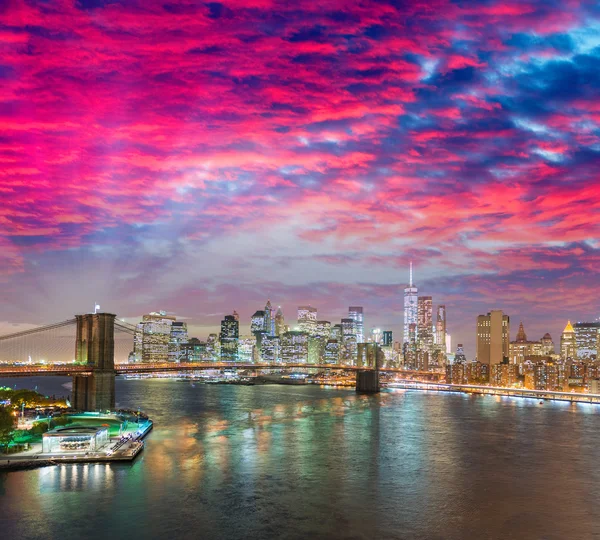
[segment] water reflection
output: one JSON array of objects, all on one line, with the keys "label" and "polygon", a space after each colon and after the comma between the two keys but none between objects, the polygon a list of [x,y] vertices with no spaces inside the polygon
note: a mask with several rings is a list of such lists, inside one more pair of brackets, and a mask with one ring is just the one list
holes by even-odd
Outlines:
[{"label": "water reflection", "polygon": [[[149,380],[118,382],[119,399],[124,406],[141,405],[157,423],[140,458],[133,465],[67,465],[8,475],[0,480],[1,503],[0,529],[13,538],[88,538],[101,537],[188,538],[237,538],[278,538],[286,531],[296,531],[290,538],[383,537],[428,537],[451,538],[479,537],[482,530],[490,531],[488,537],[590,537],[600,517],[595,504],[600,478],[595,466],[599,440],[598,417],[586,406],[546,403],[513,398],[476,398],[453,394],[395,391],[375,396],[359,396],[346,389],[267,387],[215,387]],[[83,514],[87,520],[73,520]]]}]

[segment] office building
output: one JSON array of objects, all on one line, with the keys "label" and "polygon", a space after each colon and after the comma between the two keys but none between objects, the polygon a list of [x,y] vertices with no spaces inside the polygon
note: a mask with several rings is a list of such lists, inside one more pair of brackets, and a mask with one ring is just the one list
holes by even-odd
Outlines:
[{"label": "office building", "polygon": [[577,354],[577,358],[585,360],[596,360],[598,357],[600,345],[600,322],[577,322],[574,326]]},{"label": "office building", "polygon": [[161,363],[169,361],[169,345],[171,338],[171,327],[176,318],[168,315],[163,311],[158,312],[153,312],[143,316],[142,321],[136,325],[134,337],[134,356],[141,359],[142,362],[151,363]]},{"label": "office building", "polygon": [[565,360],[574,359],[577,357],[577,344],[575,331],[569,320],[561,336],[560,351],[561,359]]},{"label": "office building", "polygon": [[364,336],[364,322],[363,307],[357,306],[350,306],[349,311],[348,318],[354,320],[355,326],[355,331],[356,339],[357,343],[362,343],[365,341]]},{"label": "office building", "polygon": [[239,330],[239,317],[236,317],[235,311],[234,314],[225,316],[221,323],[221,330],[219,338],[221,350],[221,362],[238,362]]},{"label": "office building", "polygon": [[308,363],[308,333],[300,331],[290,331],[283,334],[280,339],[281,349],[281,356],[282,362],[287,364],[292,363]]},{"label": "office building", "polygon": [[285,321],[281,306],[279,306],[276,313],[275,318],[275,334],[276,336],[280,336],[286,331],[285,326]]},{"label": "office building", "polygon": [[382,345],[388,347],[392,347],[393,345],[393,332],[389,330],[384,330],[382,334]]},{"label": "office building", "polygon": [[502,363],[504,359],[509,357],[509,350],[510,322],[509,317],[500,310],[493,310],[486,315],[479,315],[477,318],[477,327],[476,356],[478,361],[487,366]]},{"label": "office building", "polygon": [[183,361],[185,351],[183,346],[188,340],[187,323],[180,321],[172,321],[168,350],[169,362],[179,362]]},{"label": "office building", "polygon": [[435,337],[435,343],[436,349],[445,353],[449,352],[451,351],[446,349],[446,337],[447,333],[446,320],[446,305],[439,305],[436,310]]},{"label": "office building", "polygon": [[304,332],[310,335],[314,335],[316,330],[317,316],[317,309],[311,306],[299,306],[297,314],[298,316],[297,320],[300,331]]},{"label": "office building", "polygon": [[417,325],[417,314],[418,292],[418,288],[413,285],[413,277],[412,262],[410,263],[409,278],[409,285],[404,290],[404,322],[403,343],[408,343],[410,339],[410,325],[412,324]]},{"label": "office building", "polygon": [[345,318],[341,320],[342,338],[342,347],[343,345],[342,353],[343,363],[355,365],[357,356],[357,346],[354,320],[349,318]]}]

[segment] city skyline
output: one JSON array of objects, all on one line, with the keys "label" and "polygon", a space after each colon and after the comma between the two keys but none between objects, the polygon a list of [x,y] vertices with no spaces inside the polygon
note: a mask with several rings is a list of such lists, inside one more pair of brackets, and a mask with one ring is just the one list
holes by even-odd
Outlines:
[{"label": "city skyline", "polygon": [[122,316],[133,317],[161,308],[192,317],[199,327],[216,328],[223,313],[235,308],[245,317],[269,297],[284,307],[312,303],[328,318],[354,305],[364,306],[366,326],[388,327],[401,336],[403,290],[407,284],[406,267],[413,260],[418,290],[446,305],[453,341],[473,350],[474,317],[496,307],[526,322],[531,335],[557,334],[567,319],[594,320],[598,317],[600,206],[600,121],[596,99],[600,88],[600,14],[596,1],[454,2],[438,0],[432,12],[409,2],[400,7],[384,2],[285,5],[270,2],[174,3],[79,0],[57,4],[15,2],[0,8],[1,61],[0,138],[0,274],[1,332],[72,316],[96,301]]}]

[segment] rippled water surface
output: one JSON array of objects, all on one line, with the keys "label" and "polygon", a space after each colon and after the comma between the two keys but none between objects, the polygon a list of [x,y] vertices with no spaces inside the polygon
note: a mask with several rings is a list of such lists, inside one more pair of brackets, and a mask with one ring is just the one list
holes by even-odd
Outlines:
[{"label": "rippled water surface", "polygon": [[600,407],[530,400],[393,390],[374,397],[356,395],[352,389],[276,386],[209,386],[157,379],[153,380],[117,380],[117,399],[119,406],[141,408],[156,421],[141,457],[131,465],[66,465],[0,475],[0,538],[4,539],[237,538],[600,538]]}]

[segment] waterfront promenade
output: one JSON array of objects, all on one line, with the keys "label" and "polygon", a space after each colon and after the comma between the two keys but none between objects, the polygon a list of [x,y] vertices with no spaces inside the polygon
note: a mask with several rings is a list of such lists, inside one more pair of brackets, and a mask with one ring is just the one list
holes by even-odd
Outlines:
[{"label": "waterfront promenade", "polygon": [[395,380],[384,385],[389,388],[397,388],[452,392],[488,395],[530,398],[538,399],[600,404],[600,394],[596,394],[539,390],[517,388],[482,386],[484,385],[459,385],[440,383],[421,382],[412,380]]}]

